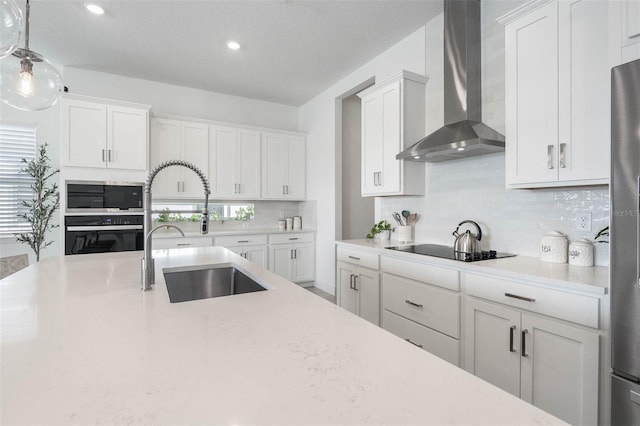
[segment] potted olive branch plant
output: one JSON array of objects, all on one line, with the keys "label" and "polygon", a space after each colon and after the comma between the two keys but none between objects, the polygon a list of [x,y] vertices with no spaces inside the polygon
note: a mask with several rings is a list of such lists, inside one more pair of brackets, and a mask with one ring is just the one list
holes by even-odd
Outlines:
[{"label": "potted olive branch plant", "polygon": [[31,232],[14,234],[17,241],[27,243],[35,253],[36,261],[40,260],[41,251],[54,241],[46,241],[46,233],[59,226],[51,222],[53,216],[59,207],[59,194],[57,182],[47,186],[47,180],[59,172],[59,169],[53,170],[46,152],[47,144],[39,146],[37,157],[29,162],[24,157],[21,161],[27,165],[20,172],[27,173],[33,180],[31,187],[34,193],[34,198],[30,201],[22,201],[22,206],[28,210],[16,216],[26,220],[31,226]]},{"label": "potted olive branch plant", "polygon": [[392,229],[391,225],[385,220],[379,222],[374,224],[369,233],[366,237],[368,239],[372,239],[376,238],[382,240],[389,240]]}]

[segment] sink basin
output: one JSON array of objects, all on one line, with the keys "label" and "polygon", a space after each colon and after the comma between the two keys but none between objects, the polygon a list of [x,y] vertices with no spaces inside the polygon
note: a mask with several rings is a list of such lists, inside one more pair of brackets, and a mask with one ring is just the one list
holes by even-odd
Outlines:
[{"label": "sink basin", "polygon": [[163,269],[165,281],[171,303],[226,296],[267,290],[267,289],[233,266],[208,266],[169,268]]}]

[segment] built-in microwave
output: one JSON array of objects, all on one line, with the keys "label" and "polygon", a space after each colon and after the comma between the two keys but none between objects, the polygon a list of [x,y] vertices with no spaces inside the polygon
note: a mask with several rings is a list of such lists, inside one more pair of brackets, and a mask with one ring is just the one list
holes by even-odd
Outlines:
[{"label": "built-in microwave", "polygon": [[66,213],[106,213],[129,212],[143,212],[143,194],[144,186],[142,183],[120,182],[73,181],[66,181]]}]

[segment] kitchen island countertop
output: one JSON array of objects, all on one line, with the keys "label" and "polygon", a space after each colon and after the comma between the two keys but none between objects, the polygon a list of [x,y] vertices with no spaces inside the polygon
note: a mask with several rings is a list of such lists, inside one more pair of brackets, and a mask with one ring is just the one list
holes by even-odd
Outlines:
[{"label": "kitchen island countertop", "polygon": [[[426,352],[220,247],[156,251],[156,284],[151,292],[140,292],[140,253],[95,254],[48,258],[0,281],[1,326],[0,419],[1,424],[256,424],[300,425],[359,424],[564,424],[557,418]],[[170,304],[161,270],[166,267],[213,264],[231,262],[269,287],[269,291]]]}]

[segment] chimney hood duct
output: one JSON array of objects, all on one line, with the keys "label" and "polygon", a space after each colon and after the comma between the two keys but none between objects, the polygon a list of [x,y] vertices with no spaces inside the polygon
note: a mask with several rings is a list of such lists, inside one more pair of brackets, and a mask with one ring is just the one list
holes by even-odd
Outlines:
[{"label": "chimney hood duct", "polygon": [[503,135],[481,122],[482,115],[481,106],[481,67],[480,0],[444,0],[444,109],[445,125],[395,156],[397,159],[422,162],[438,162],[504,151],[505,139]]}]

